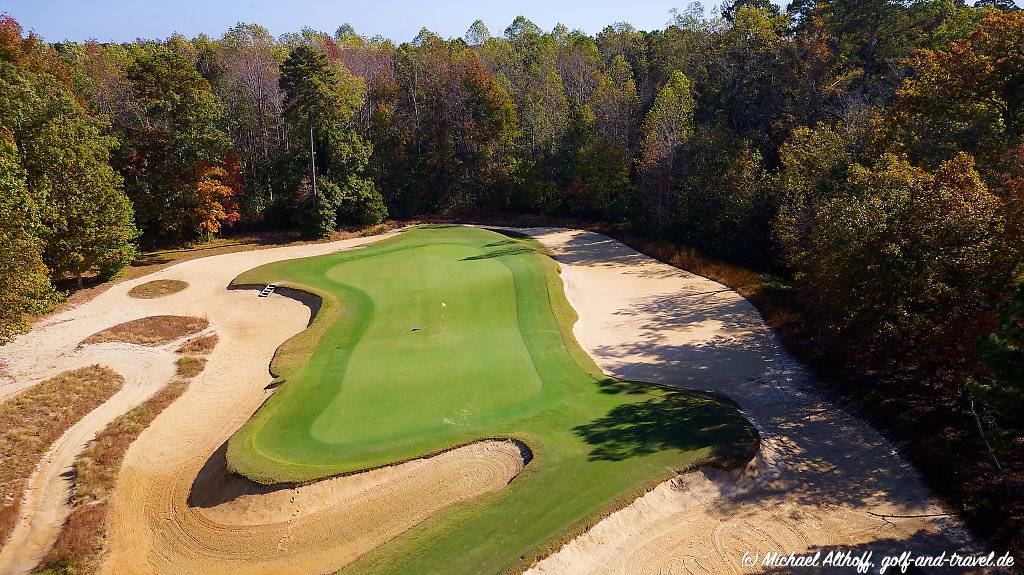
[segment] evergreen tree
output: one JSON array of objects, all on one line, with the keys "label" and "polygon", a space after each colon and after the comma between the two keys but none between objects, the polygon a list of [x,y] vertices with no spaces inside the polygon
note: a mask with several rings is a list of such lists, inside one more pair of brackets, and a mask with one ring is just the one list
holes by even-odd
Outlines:
[{"label": "evergreen tree", "polygon": [[1002,416],[1006,423],[1017,428],[1024,427],[1024,337],[1024,267],[1018,269],[1010,297],[1002,303],[998,311],[998,330],[982,339],[979,345],[979,352],[991,376],[981,381],[969,380],[969,388]]},{"label": "evergreen tree", "polygon": [[[303,45],[293,49],[281,67],[280,86],[285,95],[283,114],[288,126],[294,152],[291,160],[295,174],[305,174],[314,168],[338,188],[338,194],[312,204],[304,201],[298,209],[315,211],[314,218],[322,222],[326,221],[320,213],[333,204],[337,223],[378,223],[386,216],[381,196],[372,182],[365,177],[372,148],[356,130],[353,121],[355,112],[363,103],[365,86],[341,65],[332,65],[324,54],[309,46]],[[318,229],[324,234],[323,224]]]}]

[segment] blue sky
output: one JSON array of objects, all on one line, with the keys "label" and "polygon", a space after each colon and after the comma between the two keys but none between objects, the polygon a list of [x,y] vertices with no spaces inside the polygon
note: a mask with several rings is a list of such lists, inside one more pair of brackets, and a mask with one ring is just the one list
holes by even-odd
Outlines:
[{"label": "blue sky", "polygon": [[[527,0],[498,2],[474,0],[374,0],[370,1],[330,0],[5,0],[0,10],[14,16],[26,29],[33,30],[51,42],[66,40],[130,41],[139,38],[164,38],[176,31],[191,37],[203,32],[215,37],[240,20],[265,25],[275,36],[309,26],[329,32],[346,22],[352,24],[359,33],[368,36],[381,35],[399,42],[411,40],[423,25],[444,37],[461,36],[475,19],[481,18],[494,34],[500,34],[516,15],[525,15],[544,29],[551,29],[557,22],[592,33],[613,22],[628,21],[638,28],[650,30],[664,27],[672,7],[684,8],[691,0]],[[709,9],[720,0],[703,2]]]}]

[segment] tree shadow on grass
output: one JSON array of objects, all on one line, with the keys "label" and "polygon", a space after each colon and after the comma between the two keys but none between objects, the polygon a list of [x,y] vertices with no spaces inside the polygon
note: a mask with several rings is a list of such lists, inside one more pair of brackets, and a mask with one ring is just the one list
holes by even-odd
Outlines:
[{"label": "tree shadow on grass", "polygon": [[464,258],[460,261],[472,261],[488,259],[506,256],[523,254],[537,252],[537,250],[527,247],[518,245],[499,249],[492,250],[475,256],[469,256]]},{"label": "tree shadow on grass", "polygon": [[689,451],[710,447],[714,449],[713,455],[723,463],[741,465],[753,457],[759,439],[756,429],[741,416],[730,400],[710,394],[662,387],[640,382],[620,382],[610,379],[599,382],[602,392],[612,394],[645,395],[649,398],[619,405],[593,422],[573,428],[574,432],[593,448],[588,458],[593,461],[601,460],[618,461],[671,449]]}]

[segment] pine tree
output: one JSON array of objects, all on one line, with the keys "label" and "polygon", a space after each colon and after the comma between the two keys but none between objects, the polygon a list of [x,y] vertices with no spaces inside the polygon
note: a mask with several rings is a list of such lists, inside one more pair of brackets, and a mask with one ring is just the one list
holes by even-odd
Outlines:
[{"label": "pine tree", "polygon": [[[281,67],[280,86],[285,93],[284,114],[294,146],[293,165],[305,167],[294,171],[304,177],[315,165],[318,187],[321,181],[331,181],[337,186],[336,223],[376,224],[386,216],[383,200],[373,183],[365,177],[372,148],[355,129],[353,118],[356,110],[362,105],[365,88],[362,81],[352,76],[344,66],[332,64],[324,54],[309,46],[302,45],[292,51]],[[328,218],[322,214],[331,202],[301,202],[299,209],[314,211],[297,217],[302,220],[312,218],[324,223]]]}]

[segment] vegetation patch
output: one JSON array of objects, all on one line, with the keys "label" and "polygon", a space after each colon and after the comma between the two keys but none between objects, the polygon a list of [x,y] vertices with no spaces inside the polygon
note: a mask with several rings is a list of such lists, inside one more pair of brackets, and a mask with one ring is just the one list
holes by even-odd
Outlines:
[{"label": "vegetation patch", "polygon": [[481,229],[455,226],[423,226],[359,250],[269,264],[242,274],[234,284],[276,283],[318,294],[323,304],[310,328],[285,343],[275,359],[274,372],[283,384],[246,425],[231,438],[227,452],[229,468],[262,483],[300,482],[402,462],[488,438],[511,438],[525,443],[536,456],[506,489],[442,511],[402,537],[380,547],[347,568],[346,572],[478,572],[484,564],[503,571],[522,568],[677,472],[700,465],[733,466],[747,462],[757,446],[757,433],[729,401],[715,396],[639,382],[620,381],[605,376],[572,337],[571,327],[577,317],[565,298],[557,265],[536,242]]},{"label": "vegetation patch", "polygon": [[184,316],[164,315],[156,315],[122,323],[92,335],[82,341],[80,345],[85,345],[109,342],[120,342],[151,346],[162,345],[201,331],[207,328],[209,324],[208,319]]},{"label": "vegetation patch", "polygon": [[6,541],[17,520],[21,500],[28,478],[51,444],[88,413],[103,403],[121,388],[123,381],[120,375],[105,367],[92,366],[62,373],[12,397],[0,405],[0,544]]},{"label": "vegetation patch", "polygon": [[[140,433],[168,406],[185,392],[191,377],[199,374],[205,366],[206,358],[186,356],[178,360],[178,378],[142,404],[111,422],[83,451],[75,461],[75,483],[71,511],[53,547],[33,573],[53,575],[75,575],[95,572],[104,545],[106,519],[109,509],[109,497],[115,486],[119,471],[127,450]],[[182,347],[193,353],[209,353],[217,343],[217,336],[213,334],[187,341]]]},{"label": "vegetation patch", "polygon": [[111,422],[86,448],[74,462],[75,484],[71,511],[53,547],[33,573],[53,575],[69,575],[96,572],[105,539],[105,525],[109,507],[109,498],[115,486],[123,459],[132,442],[158,415],[187,389],[188,380],[180,379],[172,382],[144,403]]},{"label": "vegetation patch", "polygon": [[183,354],[205,354],[210,352],[215,347],[220,338],[215,334],[209,334],[190,339],[177,348],[176,353]]},{"label": "vegetation patch", "polygon": [[128,292],[128,296],[139,299],[154,299],[167,296],[181,291],[187,288],[189,284],[186,282],[178,280],[155,280],[135,286]]},{"label": "vegetation patch", "polygon": [[188,379],[194,377],[204,370],[206,363],[206,359],[202,357],[190,356],[183,356],[176,361],[177,371],[177,376]]}]

